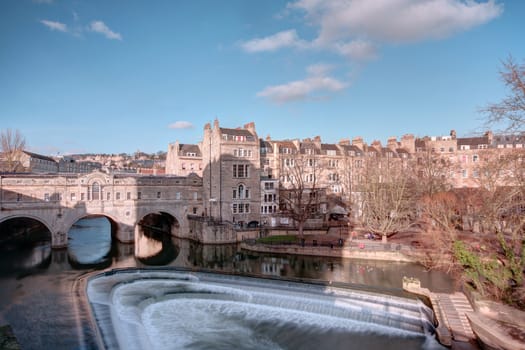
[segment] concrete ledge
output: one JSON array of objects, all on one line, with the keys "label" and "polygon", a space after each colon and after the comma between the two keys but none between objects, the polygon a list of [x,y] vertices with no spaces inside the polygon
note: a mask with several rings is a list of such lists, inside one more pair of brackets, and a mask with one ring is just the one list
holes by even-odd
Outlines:
[{"label": "concrete ledge", "polygon": [[258,244],[252,245],[243,243],[239,246],[243,249],[263,253],[273,253],[316,256],[337,257],[348,258],[374,260],[405,262],[416,262],[412,259],[397,251],[379,251],[359,250],[346,247],[335,247],[333,248],[320,246],[314,247],[268,245]]},{"label": "concrete ledge", "polygon": [[492,350],[492,349],[513,350],[525,350],[525,343],[509,335],[509,331],[520,332],[524,333],[523,329],[520,329],[516,326],[508,324],[504,325],[502,322],[498,322],[494,320],[477,313],[467,313],[468,319],[475,334],[481,343],[483,349]]}]

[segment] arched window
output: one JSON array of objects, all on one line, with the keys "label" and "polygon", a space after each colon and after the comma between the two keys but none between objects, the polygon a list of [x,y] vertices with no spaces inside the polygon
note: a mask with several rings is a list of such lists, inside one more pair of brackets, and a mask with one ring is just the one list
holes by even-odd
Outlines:
[{"label": "arched window", "polygon": [[244,195],[244,185],[242,184],[241,183],[238,187],[238,191],[239,199],[243,199],[245,198]]},{"label": "arched window", "polygon": [[91,187],[92,199],[93,200],[100,200],[101,197],[100,194],[101,189],[99,184],[98,182],[94,182]]}]

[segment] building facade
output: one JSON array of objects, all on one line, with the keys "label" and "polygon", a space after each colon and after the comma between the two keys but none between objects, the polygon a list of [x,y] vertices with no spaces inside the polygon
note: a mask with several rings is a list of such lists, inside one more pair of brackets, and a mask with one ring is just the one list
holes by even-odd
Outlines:
[{"label": "building facade", "polygon": [[359,204],[362,190],[372,168],[400,169],[416,179],[435,176],[445,180],[452,188],[481,187],[480,173],[488,160],[506,154],[525,151],[525,135],[493,135],[490,131],[481,136],[459,138],[453,129],[449,135],[418,138],[410,134],[402,136],[399,140],[395,137],[389,138],[384,146],[379,140],[368,144],[360,137],[342,140],[337,144],[323,143],[319,136],[312,139],[272,140],[269,135],[264,139],[258,139],[254,123],[249,123],[239,128],[222,128],[216,119],[213,125],[205,124],[202,142],[196,145],[170,144],[166,166],[171,174],[182,176],[194,171],[203,177],[204,215],[241,226],[254,222],[273,226],[288,223],[283,208],[283,195],[291,196],[298,183],[318,198],[312,211],[312,218],[321,215],[328,218],[331,208],[342,203],[347,205],[347,210],[359,215]]}]

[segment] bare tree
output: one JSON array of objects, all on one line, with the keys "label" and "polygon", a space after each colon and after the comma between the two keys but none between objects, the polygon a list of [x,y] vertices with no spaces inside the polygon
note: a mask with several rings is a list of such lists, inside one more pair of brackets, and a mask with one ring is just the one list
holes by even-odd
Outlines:
[{"label": "bare tree", "polygon": [[25,139],[19,131],[20,130],[15,130],[14,133],[11,129],[7,129],[0,132],[0,145],[4,162],[3,171],[9,172],[13,172],[20,171],[21,167],[20,161],[22,153],[25,147]]},{"label": "bare tree", "polygon": [[520,307],[525,308],[525,289],[523,285],[525,264],[525,189],[523,183],[525,152],[519,149],[510,149],[503,152],[497,152],[491,149],[484,153],[482,161],[477,168],[479,187],[476,192],[477,200],[471,202],[471,215],[475,215],[481,227],[482,234],[480,242],[474,242],[474,245],[469,242],[456,241],[454,245],[454,253],[458,263],[461,267],[467,280],[475,285],[479,292],[510,303],[517,303]]},{"label": "bare tree", "polygon": [[319,205],[322,195],[322,189],[318,188],[318,184],[320,173],[320,165],[314,149],[310,154],[302,153],[300,149],[294,153],[286,155],[281,161],[280,180],[280,209],[283,214],[288,216],[297,223],[298,233],[301,238],[304,234],[304,227],[307,220],[314,216],[319,210]]},{"label": "bare tree", "polygon": [[383,242],[387,242],[387,237],[410,227],[415,217],[414,195],[410,180],[403,168],[403,164],[398,158],[382,157],[378,154],[374,156],[368,156],[365,160],[365,164],[361,172],[362,178],[359,190],[361,194],[362,208],[361,222],[366,230],[382,236]]},{"label": "bare tree", "polygon": [[498,103],[490,104],[480,111],[488,117],[486,123],[490,126],[504,124],[506,132],[523,132],[525,129],[525,64],[517,64],[511,55],[506,60],[502,62],[503,68],[500,72],[500,76],[506,86],[510,91],[508,96]]},{"label": "bare tree", "polygon": [[450,179],[450,174],[457,170],[458,166],[453,163],[447,156],[442,154],[433,152],[429,150],[417,153],[413,168],[413,176],[415,176],[415,183],[419,197],[423,197],[432,196],[438,193],[445,192],[451,189],[452,185]]}]

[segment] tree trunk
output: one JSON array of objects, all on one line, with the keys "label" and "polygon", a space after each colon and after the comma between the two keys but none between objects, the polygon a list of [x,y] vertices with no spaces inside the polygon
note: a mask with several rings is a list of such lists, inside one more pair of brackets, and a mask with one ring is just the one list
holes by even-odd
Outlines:
[{"label": "tree trunk", "polygon": [[299,221],[298,224],[298,234],[302,239],[304,236],[304,223],[303,221]]}]

